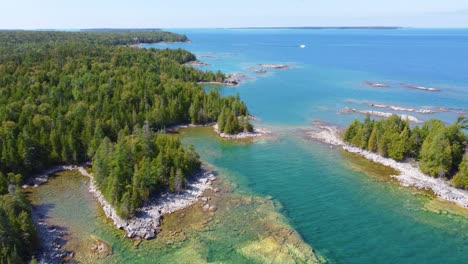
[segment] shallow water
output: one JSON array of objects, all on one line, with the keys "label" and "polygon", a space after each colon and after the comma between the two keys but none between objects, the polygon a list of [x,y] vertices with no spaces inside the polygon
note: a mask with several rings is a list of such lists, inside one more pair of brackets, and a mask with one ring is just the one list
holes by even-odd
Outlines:
[{"label": "shallow water", "polygon": [[[337,114],[342,107],[351,106],[343,100],[355,99],[416,108],[427,106],[468,108],[468,44],[468,30],[426,30],[414,29],[392,30],[178,30],[178,32],[187,34],[193,43],[159,45],[154,47],[186,48],[196,53],[200,59],[212,65],[206,68],[228,72],[245,72],[252,79],[236,88],[221,88],[223,94],[240,93],[254,115],[259,118],[257,125],[271,128],[274,137],[239,143],[220,139],[208,128],[187,129],[181,132],[183,142],[194,145],[204,160],[215,166],[228,185],[233,183],[235,192],[225,202],[242,200],[246,197],[270,197],[274,199],[248,198],[254,203],[243,203],[230,215],[228,210],[219,212],[219,217],[174,235],[163,234],[162,239],[146,242],[138,246],[131,241],[122,239],[123,234],[99,219],[99,209],[89,200],[81,178],[68,181],[57,178],[33,191],[37,193],[33,201],[50,204],[50,221],[57,221],[71,230],[76,226],[84,228],[76,234],[84,242],[92,235],[112,244],[113,255],[103,260],[112,263],[138,263],[200,261],[243,263],[251,261],[248,248],[268,247],[267,234],[283,234],[277,230],[289,230],[284,223],[292,225],[308,244],[333,263],[468,263],[468,223],[466,210],[436,200],[422,192],[400,186],[389,178],[391,171],[327,146],[305,139],[298,128],[308,128],[311,120],[320,120],[344,125],[357,116]],[[271,70],[265,75],[251,73],[248,69],[260,63],[286,63],[293,67],[286,70]],[[453,123],[458,113],[447,112],[430,115],[410,114],[424,120],[434,116]],[[408,89],[396,84],[401,82],[443,89],[437,93]],[[391,88],[375,88],[364,85],[365,81],[392,83]],[[257,228],[268,226],[265,222],[259,225],[245,215],[252,215],[281,227]],[[167,232],[177,230],[187,223],[181,222],[179,227],[168,225]],[[93,258],[85,254],[81,257],[87,261]],[[199,221],[208,221],[205,216],[199,215]],[[352,105],[356,108],[370,109],[361,105]],[[196,216],[198,212],[195,206],[191,215]],[[306,48],[300,49],[299,44],[305,44]],[[278,209],[285,217],[277,215]]]},{"label": "shallow water", "polygon": [[[228,142],[220,142],[204,131],[192,131],[186,135],[186,142],[193,143],[203,158],[216,165],[237,173],[237,183],[247,186],[256,193],[263,195],[270,195],[283,205],[283,212],[291,223],[308,242],[332,263],[458,263],[468,260],[466,254],[468,247],[467,219],[459,216],[438,214],[426,209],[426,204],[431,203],[434,199],[417,191],[401,187],[396,183],[388,183],[388,172],[380,166],[359,160],[357,165],[353,156],[343,155],[337,150],[309,141],[288,133],[272,141],[267,140],[249,145],[238,145]],[[372,173],[368,176],[361,171],[370,169]]]},{"label": "shallow water", "polygon": [[[56,174],[45,185],[32,189],[28,189],[28,196],[32,202],[36,212],[47,216],[45,221],[56,228],[64,231],[66,242],[63,249],[75,252],[73,260],[83,263],[239,263],[261,263],[266,259],[270,261],[276,259],[273,263],[318,262],[312,250],[288,224],[282,215],[278,213],[279,204],[271,199],[239,194],[224,176],[219,176],[213,185],[221,190],[217,192],[209,190],[204,193],[210,198],[209,204],[217,207],[216,212],[203,212],[201,201],[188,208],[164,217],[161,231],[156,239],[148,241],[135,241],[124,238],[124,233],[113,228],[112,223],[105,219],[99,207],[88,190],[88,179],[75,171],[69,171]],[[103,253],[96,253],[92,248],[98,241],[107,245],[109,250]],[[229,175],[225,172],[221,175]]]}]

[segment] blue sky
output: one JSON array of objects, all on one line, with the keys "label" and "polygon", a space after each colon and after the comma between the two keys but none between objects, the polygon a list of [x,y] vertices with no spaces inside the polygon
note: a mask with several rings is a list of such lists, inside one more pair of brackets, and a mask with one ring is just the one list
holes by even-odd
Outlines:
[{"label": "blue sky", "polygon": [[400,26],[423,27],[468,27],[468,0],[289,0],[285,1],[269,0],[234,0],[230,1],[214,0],[155,0],[151,1],[135,0],[80,0],[76,1],[58,0],[1,0],[0,28],[17,29],[58,28],[62,29],[108,27],[141,27],[176,28],[271,26]]}]

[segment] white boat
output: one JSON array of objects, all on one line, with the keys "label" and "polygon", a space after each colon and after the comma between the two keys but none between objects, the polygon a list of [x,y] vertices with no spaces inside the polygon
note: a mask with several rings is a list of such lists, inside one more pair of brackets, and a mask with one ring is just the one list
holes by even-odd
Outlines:
[{"label": "white boat", "polygon": [[307,47],[305,46],[307,45],[302,44],[298,47],[303,48]]}]

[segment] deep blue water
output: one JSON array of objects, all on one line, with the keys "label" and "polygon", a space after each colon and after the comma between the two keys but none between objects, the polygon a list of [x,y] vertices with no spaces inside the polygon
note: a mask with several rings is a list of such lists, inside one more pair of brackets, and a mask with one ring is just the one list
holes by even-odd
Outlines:
[{"label": "deep blue water", "polygon": [[[245,73],[257,80],[247,83],[231,92],[240,92],[244,100],[248,102],[252,113],[268,123],[297,125],[306,123],[312,119],[325,119],[335,122],[347,122],[351,119],[333,114],[345,106],[362,107],[345,103],[345,99],[357,99],[416,108],[424,106],[453,107],[468,108],[468,30],[453,29],[447,30],[413,29],[401,29],[399,30],[175,30],[187,35],[193,43],[175,45],[198,54],[200,59],[212,65],[206,69]],[[255,66],[260,63],[286,63],[296,68],[287,70],[274,70],[264,76],[249,72],[247,68]],[[442,89],[441,93],[428,92],[404,88],[396,83],[406,83],[421,86]],[[392,88],[372,88],[364,85],[364,81],[395,83]],[[435,116],[450,121],[455,120],[456,115],[439,114]],[[298,46],[302,44],[307,45],[303,50]],[[421,116],[425,120],[434,116]]]},{"label": "deep blue water", "polygon": [[[415,195],[413,190],[372,178],[350,166],[348,158],[338,151],[304,139],[296,128],[309,126],[313,119],[344,125],[359,115],[339,115],[339,110],[347,106],[356,108],[391,112],[386,109],[373,109],[367,106],[347,103],[346,98],[416,108],[430,106],[468,109],[468,29],[335,30],[189,30],[177,29],[176,32],[186,34],[193,42],[167,45],[150,45],[159,48],[183,48],[192,51],[203,61],[212,64],[207,69],[246,73],[251,79],[237,88],[221,88],[224,94],[239,93],[247,103],[252,114],[259,118],[257,125],[271,128],[277,138],[273,140],[263,140],[248,144],[226,142],[205,133],[190,132],[183,140],[194,145],[203,159],[233,174],[232,179],[242,187],[260,195],[270,195],[284,206],[283,212],[307,242],[333,263],[468,263],[468,224],[467,219],[449,214],[438,214],[426,209],[435,202],[424,195]],[[268,70],[269,74],[261,75],[248,71],[261,63],[283,63],[292,66],[286,70]],[[413,115],[423,120],[436,117],[450,123],[457,119],[457,112],[446,112],[429,115],[400,112]],[[430,92],[405,88],[397,83],[405,83],[441,89],[441,92]],[[391,83],[389,88],[366,87],[364,81]],[[307,46],[302,49],[298,46],[302,44]]]}]

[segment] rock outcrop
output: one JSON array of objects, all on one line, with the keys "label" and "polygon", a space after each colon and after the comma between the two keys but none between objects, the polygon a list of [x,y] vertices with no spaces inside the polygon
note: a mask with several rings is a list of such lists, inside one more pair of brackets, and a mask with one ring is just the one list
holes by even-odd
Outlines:
[{"label": "rock outcrop", "polygon": [[243,132],[236,134],[228,134],[220,132],[218,128],[218,125],[217,124],[213,126],[214,130],[220,137],[228,139],[239,139],[252,138],[264,136],[270,134],[270,132],[265,129],[257,128],[253,128],[253,131],[249,132]]},{"label": "rock outcrop", "polygon": [[99,202],[106,216],[111,219],[116,227],[126,231],[126,237],[133,238],[150,239],[156,236],[160,228],[160,221],[162,216],[190,206],[198,200],[204,191],[211,188],[211,183],[215,178],[214,174],[206,168],[202,168],[200,172],[194,174],[191,178],[187,180],[187,188],[180,193],[172,193],[166,192],[154,197],[145,203],[141,208],[137,209],[134,217],[130,219],[124,219],[117,215],[116,211],[111,204],[107,201],[98,188],[95,183],[93,175],[86,171],[83,165],[60,165],[52,168],[43,173],[34,176],[28,179],[28,184],[22,187],[25,188],[32,186],[37,186],[44,183],[48,180],[50,174],[68,170],[78,170],[82,175],[90,178],[89,190]]},{"label": "rock outcrop", "polygon": [[265,68],[280,69],[288,69],[289,67],[288,65],[282,64],[257,64],[260,66]]},{"label": "rock outcrop", "polygon": [[196,202],[203,192],[207,189],[211,188],[211,183],[215,178],[214,174],[210,171],[204,169],[195,175],[188,181],[186,190],[178,194],[174,193],[164,193],[147,201],[142,207],[136,210],[135,216],[130,219],[124,219],[118,216],[115,210],[98,189],[95,184],[93,176],[82,167],[77,168],[83,176],[91,177],[91,181],[89,189],[94,195],[101,205],[106,216],[111,219],[116,227],[126,231],[126,237],[131,238],[135,238],[150,239],[156,236],[160,228],[160,222],[161,218],[164,214],[168,214],[187,207]]},{"label": "rock outcrop", "polygon": [[369,114],[368,115],[380,117],[389,117],[393,115],[396,115],[401,117],[402,119],[407,120],[411,122],[418,123],[422,123],[424,122],[415,117],[410,115],[403,114],[399,114],[384,112],[368,110],[362,110],[346,107],[339,111],[339,113],[348,114],[352,113],[356,113],[365,115]]}]

